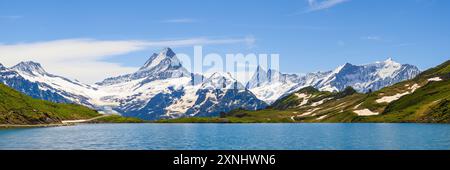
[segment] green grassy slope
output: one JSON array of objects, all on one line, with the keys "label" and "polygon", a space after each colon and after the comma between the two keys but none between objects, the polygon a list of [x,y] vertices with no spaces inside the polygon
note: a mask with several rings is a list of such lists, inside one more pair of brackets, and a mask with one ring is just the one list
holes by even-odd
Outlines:
[{"label": "green grassy slope", "polygon": [[58,104],[42,100],[34,99],[4,85],[0,83],[0,124],[16,124],[20,125],[29,124],[40,124],[59,123],[63,120],[84,119],[95,117],[101,115],[95,111],[86,107],[78,105],[72,104]]},{"label": "green grassy slope", "polygon": [[382,122],[419,122],[442,123],[450,123],[450,80],[445,80],[447,81],[430,82],[418,89],[413,93],[409,95],[404,96],[386,106],[382,114],[378,116],[364,118],[363,120]]}]

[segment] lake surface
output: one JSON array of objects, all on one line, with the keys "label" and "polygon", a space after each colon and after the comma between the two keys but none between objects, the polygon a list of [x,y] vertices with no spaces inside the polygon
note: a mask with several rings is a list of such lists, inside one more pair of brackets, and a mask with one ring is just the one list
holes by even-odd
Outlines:
[{"label": "lake surface", "polygon": [[86,149],[154,150],[167,149],[207,150],[216,149],[241,149],[252,150],[256,149],[267,150],[327,150],[331,149],[344,150],[366,150],[417,149],[421,150],[450,149],[450,125],[442,124],[82,124],[75,126],[23,129],[6,129],[0,130],[0,149],[55,149],[59,150]]}]

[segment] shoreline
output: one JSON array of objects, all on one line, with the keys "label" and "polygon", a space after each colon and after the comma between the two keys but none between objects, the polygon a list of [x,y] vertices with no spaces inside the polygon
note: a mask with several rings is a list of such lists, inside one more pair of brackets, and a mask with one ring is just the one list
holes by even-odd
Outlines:
[{"label": "shoreline", "polygon": [[107,117],[111,115],[102,115],[92,118],[88,119],[72,120],[65,120],[61,121],[61,123],[42,124],[32,124],[28,125],[24,124],[25,125],[13,124],[0,124],[0,129],[4,129],[19,128],[34,128],[53,127],[68,126],[72,126],[81,123],[89,123],[89,122],[97,119]]},{"label": "shoreline", "polygon": [[0,124],[0,129],[6,129],[23,128],[36,128],[53,127],[68,126],[72,126],[76,124],[66,123],[68,124],[58,123],[56,124],[42,124],[26,125],[22,125],[6,124]]}]

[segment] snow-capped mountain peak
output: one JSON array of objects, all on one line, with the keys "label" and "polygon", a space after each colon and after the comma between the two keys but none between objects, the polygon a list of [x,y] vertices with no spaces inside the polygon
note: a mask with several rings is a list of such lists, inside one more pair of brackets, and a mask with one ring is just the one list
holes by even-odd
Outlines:
[{"label": "snow-capped mountain peak", "polygon": [[142,81],[146,82],[171,78],[184,77],[190,77],[191,73],[184,68],[174,52],[170,48],[166,48],[158,54],[153,54],[145,64],[137,71],[133,73],[116,77],[108,78],[101,82],[96,84],[101,86],[119,84],[119,83],[130,82],[135,80],[146,79]]},{"label": "snow-capped mountain peak", "polygon": [[248,81],[246,85],[246,89],[248,89],[254,93],[258,98],[264,101],[269,104],[270,104],[283,95],[291,91],[291,89],[299,85],[303,81],[301,77],[295,74],[283,74],[276,70],[270,69],[267,72],[262,66],[258,66],[250,81]]},{"label": "snow-capped mountain peak", "polygon": [[5,70],[7,68],[5,67],[4,66],[4,65],[0,63],[0,70]]},{"label": "snow-capped mountain peak", "polygon": [[146,62],[140,69],[141,70],[150,70],[156,67],[161,64],[169,64],[174,67],[181,66],[181,64],[175,53],[169,48],[165,48],[158,54],[154,53]]},{"label": "snow-capped mountain peak", "polygon": [[152,55],[145,63],[140,69],[141,70],[151,67],[153,67],[157,64],[153,64],[156,62],[154,61],[159,55],[155,53],[152,54]]},{"label": "snow-capped mountain peak", "polygon": [[396,62],[390,57],[388,58],[384,61],[384,63],[389,64],[400,64]]},{"label": "snow-capped mountain peak", "polygon": [[350,70],[355,66],[349,63],[345,63],[344,65],[339,66],[328,74],[324,79],[323,83],[328,81],[332,81],[335,77],[337,75],[341,73],[341,74],[344,73],[344,75],[346,70]]},{"label": "snow-capped mountain peak", "polygon": [[23,73],[31,75],[44,75],[49,74],[42,68],[41,64],[31,61],[27,61],[25,62],[21,62],[18,64],[12,67],[12,69],[21,73]]},{"label": "snow-capped mountain peak", "polygon": [[397,71],[400,69],[401,69],[402,65],[401,64],[394,61],[393,60],[392,58],[388,58],[388,59],[384,61],[382,67],[377,73],[378,76],[383,79],[388,77],[392,77],[395,73]]},{"label": "snow-capped mountain peak", "polygon": [[240,83],[228,72],[224,73],[216,72],[214,73],[202,83],[201,89],[242,89],[245,87]]},{"label": "snow-capped mountain peak", "polygon": [[292,81],[290,80],[296,77],[291,75],[286,74],[282,74],[278,71],[273,69],[269,69],[266,71],[263,67],[259,66],[258,66],[256,70],[251,79],[247,82],[246,87],[246,88],[251,89],[249,88],[254,88],[266,85],[266,84],[282,82],[286,83],[290,81]]},{"label": "snow-capped mountain peak", "polygon": [[255,71],[255,72],[252,77],[247,83],[246,87],[249,88],[259,87],[263,84],[262,83],[266,82],[268,76],[267,75],[267,71],[265,69],[258,65]]}]

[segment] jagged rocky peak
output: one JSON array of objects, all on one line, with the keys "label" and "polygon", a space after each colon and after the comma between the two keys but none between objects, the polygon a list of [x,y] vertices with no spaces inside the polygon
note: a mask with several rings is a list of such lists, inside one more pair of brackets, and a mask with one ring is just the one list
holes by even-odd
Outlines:
[{"label": "jagged rocky peak", "polygon": [[297,77],[295,75],[291,75],[283,74],[276,70],[268,68],[267,72],[265,68],[258,65],[255,71],[255,72],[249,81],[247,82],[246,87],[247,88],[249,89],[257,87],[263,86],[266,84],[279,81],[286,81],[286,78],[293,78]]},{"label": "jagged rocky peak", "polygon": [[354,68],[354,67],[358,67],[357,66],[347,62],[348,63],[346,63],[342,65],[341,65],[332,71],[331,74],[337,74],[343,71]]},{"label": "jagged rocky peak", "polygon": [[233,77],[230,72],[223,73],[215,72],[207,79],[203,82],[201,88],[204,89],[241,89],[239,90],[244,89],[244,86],[234,78]]},{"label": "jagged rocky peak", "polygon": [[176,55],[171,48],[165,48],[158,54],[153,54],[139,70],[135,73],[134,77],[151,76],[161,76],[162,78],[179,77],[188,77],[190,76],[190,72],[185,69],[182,65],[180,60],[176,57]]},{"label": "jagged rocky peak", "polygon": [[36,74],[44,75],[48,73],[42,68],[41,64],[40,64],[36,62],[31,61],[27,61],[25,62],[21,62],[18,64],[12,67],[12,69],[17,71],[33,75],[38,75]]},{"label": "jagged rocky peak", "polygon": [[268,77],[268,82],[271,82],[284,81],[283,78],[283,76],[286,76],[282,74],[278,71],[273,69],[268,69],[267,73]]},{"label": "jagged rocky peak", "polygon": [[370,64],[366,64],[365,66],[372,66],[387,67],[400,67],[403,65],[393,60],[394,59],[390,57],[385,60],[383,61],[378,61],[374,63]]},{"label": "jagged rocky peak", "polygon": [[420,71],[417,67],[412,65],[406,64],[401,64],[395,61],[391,58],[389,58],[382,62],[377,62],[377,64],[381,64],[377,74],[380,78],[388,78],[388,77],[392,78],[399,75],[400,74],[404,74],[404,76],[408,77],[412,77],[417,75]]},{"label": "jagged rocky peak", "polygon": [[110,85],[127,82],[140,79],[146,79],[145,82],[150,82],[150,81],[167,79],[171,78],[186,77],[191,77],[191,73],[187,69],[183,67],[179,59],[177,58],[175,53],[169,48],[165,48],[158,54],[154,53],[145,63],[140,69],[133,73],[119,76],[115,77],[108,78],[96,84],[101,86]]},{"label": "jagged rocky peak", "polygon": [[173,67],[181,67],[181,64],[179,60],[176,56],[172,49],[167,47],[168,48],[164,48],[159,54],[154,53],[146,62],[140,69],[141,70],[149,70],[154,68],[161,64],[165,65],[169,65]]},{"label": "jagged rocky peak", "polygon": [[250,88],[259,87],[261,86],[263,82],[267,81],[267,71],[265,69],[258,65],[256,69],[254,74],[252,75],[251,79],[247,82],[246,87],[246,88]]},{"label": "jagged rocky peak", "polygon": [[357,71],[358,68],[359,67],[350,63],[345,63],[345,64],[340,66],[331,72],[330,77],[330,78],[334,78],[334,76],[337,76],[349,74],[353,72]]},{"label": "jagged rocky peak", "polygon": [[265,70],[262,66],[258,65],[256,69],[255,74],[259,74],[266,75],[267,73],[266,68]]},{"label": "jagged rocky peak", "polygon": [[356,66],[352,64],[347,62],[348,63],[346,63],[340,67],[342,68],[340,69],[345,68],[352,67]]},{"label": "jagged rocky peak", "polygon": [[392,64],[399,65],[401,64],[396,62],[390,57],[388,58],[383,62],[386,64]]},{"label": "jagged rocky peak", "polygon": [[7,68],[5,67],[4,66],[4,65],[0,63],[0,70],[5,70]]},{"label": "jagged rocky peak", "polygon": [[390,57],[388,58],[384,61],[380,63],[382,63],[384,67],[400,67],[403,65],[395,61]]}]

